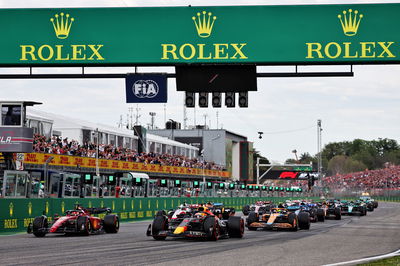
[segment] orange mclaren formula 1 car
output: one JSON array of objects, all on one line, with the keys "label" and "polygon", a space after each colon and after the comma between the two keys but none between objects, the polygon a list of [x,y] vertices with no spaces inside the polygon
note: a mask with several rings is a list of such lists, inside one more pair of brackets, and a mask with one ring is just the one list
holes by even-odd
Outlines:
[{"label": "orange mclaren formula 1 car", "polygon": [[258,228],[267,229],[286,229],[296,231],[299,229],[303,229],[308,230],[310,227],[310,217],[308,212],[299,212],[298,214],[289,211],[285,208],[272,208],[269,212],[261,215],[256,212],[250,212],[248,216],[246,225],[249,230],[257,230]]},{"label": "orange mclaren formula 1 car", "polygon": [[149,226],[146,233],[147,236],[151,236],[156,240],[164,240],[168,237],[199,238],[217,241],[220,238],[236,237],[241,238],[244,232],[244,220],[238,216],[229,215],[225,210],[231,212],[232,209],[228,208],[223,210],[218,208],[215,213],[207,207],[201,206],[193,213],[187,213],[177,224],[174,220],[174,217],[169,217],[161,212],[163,211],[158,212],[153,221]]}]

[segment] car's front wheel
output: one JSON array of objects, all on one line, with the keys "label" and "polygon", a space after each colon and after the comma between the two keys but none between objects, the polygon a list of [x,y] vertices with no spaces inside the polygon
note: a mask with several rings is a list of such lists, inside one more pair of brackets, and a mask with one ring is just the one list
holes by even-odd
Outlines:
[{"label": "car's front wheel", "polygon": [[119,230],[120,225],[119,218],[117,215],[106,215],[104,218],[104,229],[106,233],[117,233]]},{"label": "car's front wheel", "polygon": [[32,225],[32,233],[37,237],[44,237],[46,234],[45,230],[48,228],[48,221],[46,216],[41,216],[35,218]]}]

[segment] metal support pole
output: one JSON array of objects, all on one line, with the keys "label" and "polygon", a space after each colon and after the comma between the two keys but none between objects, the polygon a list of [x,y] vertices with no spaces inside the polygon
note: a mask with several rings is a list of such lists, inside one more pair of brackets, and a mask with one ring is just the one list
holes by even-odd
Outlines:
[{"label": "metal support pole", "polygon": [[96,176],[99,177],[99,132],[97,127],[96,130]]},{"label": "metal support pole", "polygon": [[44,195],[45,197],[49,197],[49,191],[50,187],[48,173],[48,165],[54,158],[54,156],[50,156],[45,162],[44,167],[44,175],[45,183],[44,190],[45,188]]},{"label": "metal support pole", "polygon": [[322,123],[320,119],[318,119],[317,122],[317,143],[318,161],[317,159],[318,165],[318,177],[320,177],[322,170],[322,158],[321,149],[322,144],[321,131],[322,133],[321,123]]},{"label": "metal support pole", "polygon": [[260,157],[257,157],[257,166],[256,164],[257,168],[257,178],[256,182],[257,180],[257,185],[259,185],[259,175],[260,177],[259,171],[259,167]]}]

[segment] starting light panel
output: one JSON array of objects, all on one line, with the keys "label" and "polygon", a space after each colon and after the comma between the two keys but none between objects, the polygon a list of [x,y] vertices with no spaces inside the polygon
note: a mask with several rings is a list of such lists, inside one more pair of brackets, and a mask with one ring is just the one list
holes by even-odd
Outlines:
[{"label": "starting light panel", "polygon": [[224,183],[220,183],[219,186],[220,189],[225,189],[225,184]]},{"label": "starting light panel", "polygon": [[180,65],[175,67],[177,91],[196,92],[234,92],[257,91],[257,74],[255,65]]},{"label": "starting light panel", "polygon": [[234,188],[235,190],[235,185],[236,184],[233,183],[229,184],[229,189],[233,190]]},{"label": "starting light panel", "polygon": [[243,190],[247,188],[246,187],[243,183],[241,186],[242,191]]},{"label": "starting light panel", "polygon": [[194,189],[195,188],[199,188],[200,186],[199,181],[194,181],[193,184]]},{"label": "starting light panel", "polygon": [[175,180],[174,185],[176,187],[181,187],[181,181],[179,180]]},{"label": "starting light panel", "polygon": [[210,189],[212,188],[212,182],[207,182],[207,188]]},{"label": "starting light panel", "polygon": [[274,189],[271,185],[269,188],[269,191],[273,191]]},{"label": "starting light panel", "polygon": [[267,190],[267,187],[266,186],[262,186],[262,190]]}]

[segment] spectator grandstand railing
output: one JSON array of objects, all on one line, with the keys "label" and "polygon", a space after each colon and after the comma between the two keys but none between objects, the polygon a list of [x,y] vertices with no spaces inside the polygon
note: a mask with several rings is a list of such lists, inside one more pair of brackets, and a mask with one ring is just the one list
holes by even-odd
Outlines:
[{"label": "spectator grandstand railing", "polygon": [[[231,174],[227,171],[213,170],[187,167],[173,166],[150,163],[141,163],[125,161],[105,159],[99,159],[99,168],[117,171],[131,171],[152,173],[150,172],[168,174],[202,176],[202,175],[207,176],[229,178]],[[96,168],[96,159],[94,158],[64,155],[36,153],[30,153],[25,155],[24,160],[24,164],[30,164],[43,165],[50,156],[54,157],[49,164],[51,166],[79,167],[84,168]]]}]

